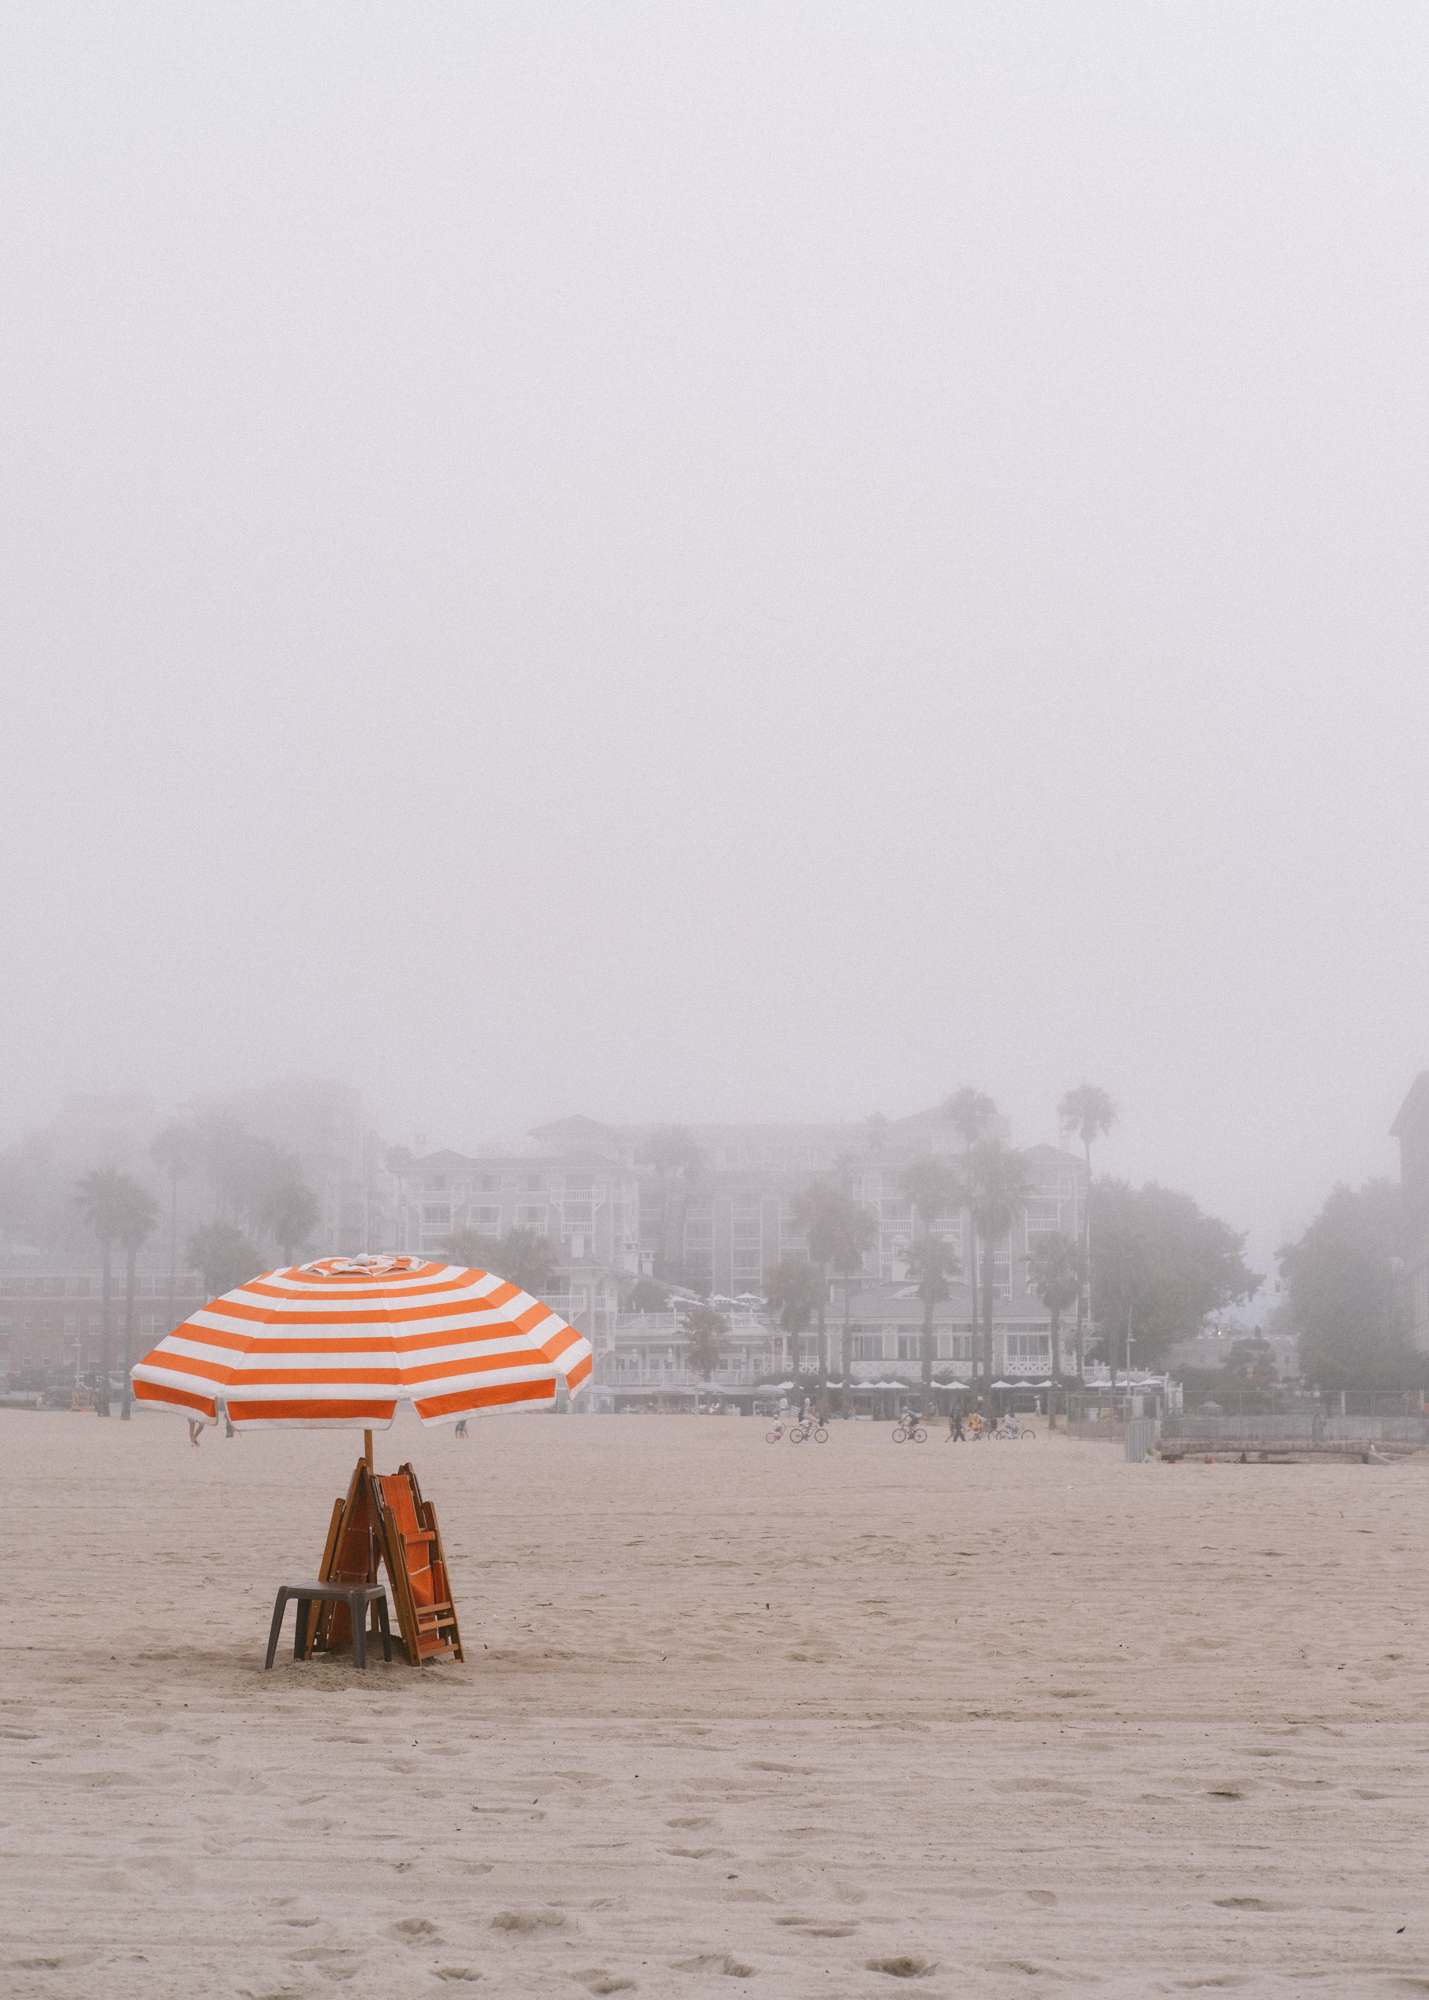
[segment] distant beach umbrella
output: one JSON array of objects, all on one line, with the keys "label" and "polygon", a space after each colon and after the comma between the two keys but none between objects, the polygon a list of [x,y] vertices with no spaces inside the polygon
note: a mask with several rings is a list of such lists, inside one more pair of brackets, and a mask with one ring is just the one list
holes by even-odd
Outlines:
[{"label": "distant beach umbrella", "polygon": [[590,1377],[593,1356],[588,1341],[545,1304],[494,1273],[414,1257],[367,1255],[329,1258],[267,1272],[211,1301],[170,1333],[132,1368],[135,1399],[147,1405],[213,1423],[222,1407],[235,1429],[314,1427],[372,1430],[390,1426],[400,1405],[409,1404],[428,1426],[486,1411],[550,1407],[556,1400],[558,1374],[573,1393]]}]

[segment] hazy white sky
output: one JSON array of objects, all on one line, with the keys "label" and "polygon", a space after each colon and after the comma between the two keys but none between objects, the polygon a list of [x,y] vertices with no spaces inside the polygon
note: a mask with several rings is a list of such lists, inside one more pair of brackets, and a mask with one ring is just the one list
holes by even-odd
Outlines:
[{"label": "hazy white sky", "polygon": [[837,4],[79,5],[0,6],[5,592],[3,1132],[45,1115],[69,1089],[138,1083],[167,1096],[304,1067],[361,1082],[389,1136],[462,1144],[566,1111],[663,1118],[902,1113],[970,1080],[993,1091],[1025,1140],[1050,1136],[1059,1091],[1089,1075],[1123,1107],[1107,1166],[1185,1186],[1268,1249],[1340,1178],[1387,1167],[1386,1123],[1429,1048],[1429,678],[1425,671],[1427,9],[1414,0]]}]

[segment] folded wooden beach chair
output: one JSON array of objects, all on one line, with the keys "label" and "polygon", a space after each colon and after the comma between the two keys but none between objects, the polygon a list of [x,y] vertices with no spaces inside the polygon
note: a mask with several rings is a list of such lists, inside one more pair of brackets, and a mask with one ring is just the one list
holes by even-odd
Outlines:
[{"label": "folded wooden beach chair", "polygon": [[423,1499],[414,1469],[407,1462],[394,1474],[373,1475],[372,1482],[383,1554],[392,1584],[400,1631],[410,1659],[417,1664],[448,1651],[458,1660],[464,1659],[456,1613],[451,1597],[445,1560],[434,1508]]}]

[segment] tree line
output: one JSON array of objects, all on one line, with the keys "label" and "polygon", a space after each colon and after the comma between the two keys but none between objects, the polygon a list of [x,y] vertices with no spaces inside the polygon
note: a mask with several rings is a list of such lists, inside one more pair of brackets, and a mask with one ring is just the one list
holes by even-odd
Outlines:
[{"label": "tree line", "polygon": [[[197,1271],[210,1297],[231,1289],[252,1277],[265,1261],[260,1241],[271,1242],[284,1265],[297,1262],[321,1219],[321,1208],[296,1156],[249,1131],[227,1114],[215,1112],[168,1124],[152,1139],[151,1162],[167,1184],[169,1324],[175,1320],[179,1267],[178,1217],[180,1184],[193,1175],[205,1179],[219,1213],[190,1233],[184,1248],[184,1268]],[[137,1259],[165,1219],[155,1195],[134,1175],[115,1168],[99,1168],[83,1176],[74,1190],[74,1207],[99,1247],[101,1282],[101,1361],[98,1406],[101,1414],[109,1414],[109,1380],[113,1365],[115,1251],[124,1258],[122,1416],[129,1417],[131,1402],[128,1370],[133,1361]]]},{"label": "tree line", "polygon": [[[1104,1088],[1084,1082],[1064,1094],[1058,1106],[1060,1128],[1083,1150],[1088,1188],[1078,1233],[1036,1231],[1025,1259],[1028,1284],[1048,1312],[1053,1381],[1061,1379],[1061,1327],[1074,1314],[1074,1370],[1080,1378],[1089,1358],[1104,1358],[1114,1367],[1154,1364],[1174,1341],[1196,1332],[1209,1313],[1254,1293],[1262,1279],[1243,1262],[1244,1237],[1173,1189],[1092,1178],[1092,1148],[1114,1125],[1117,1109]],[[988,1093],[968,1085],[950,1096],[940,1109],[963,1143],[958,1155],[928,1154],[905,1163],[897,1178],[915,1221],[903,1257],[921,1302],[920,1375],[925,1397],[934,1389],[938,1306],[950,1296],[952,1280],[966,1275],[974,1337],[973,1380],[985,1388],[993,1381],[997,1256],[1035,1192],[1028,1158],[992,1132],[998,1109]],[[814,1179],[792,1199],[791,1220],[805,1240],[806,1256],[784,1256],[764,1274],[766,1302],[787,1338],[786,1367],[801,1382],[804,1335],[814,1333],[816,1383],[822,1392],[830,1378],[829,1294],[842,1279],[839,1377],[851,1381],[851,1292],[879,1235],[878,1218],[851,1193],[859,1167],[884,1149],[887,1120],[867,1120],[864,1151]],[[703,1165],[691,1135],[675,1127],[652,1136],[645,1153],[661,1188],[662,1238],[668,1246],[675,1233],[662,1225],[680,1215]],[[708,1377],[718,1365],[728,1322],[710,1307],[686,1317],[690,1365]],[[962,1217],[971,1254],[964,1274]],[[961,1219],[955,1237],[947,1223],[954,1214]]]}]

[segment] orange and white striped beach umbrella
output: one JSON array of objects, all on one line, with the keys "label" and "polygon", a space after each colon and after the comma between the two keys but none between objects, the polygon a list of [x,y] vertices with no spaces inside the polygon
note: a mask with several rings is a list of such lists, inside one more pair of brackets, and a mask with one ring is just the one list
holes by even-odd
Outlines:
[{"label": "orange and white striped beach umbrella", "polygon": [[214,1421],[221,1403],[235,1429],[298,1427],[386,1428],[405,1402],[429,1425],[488,1410],[549,1407],[555,1402],[558,1373],[574,1392],[591,1375],[592,1353],[588,1341],[540,1301],[492,1273],[405,1256],[336,1257],[268,1272],[210,1302],[170,1333],[132,1369],[135,1398],[152,1406]]}]

